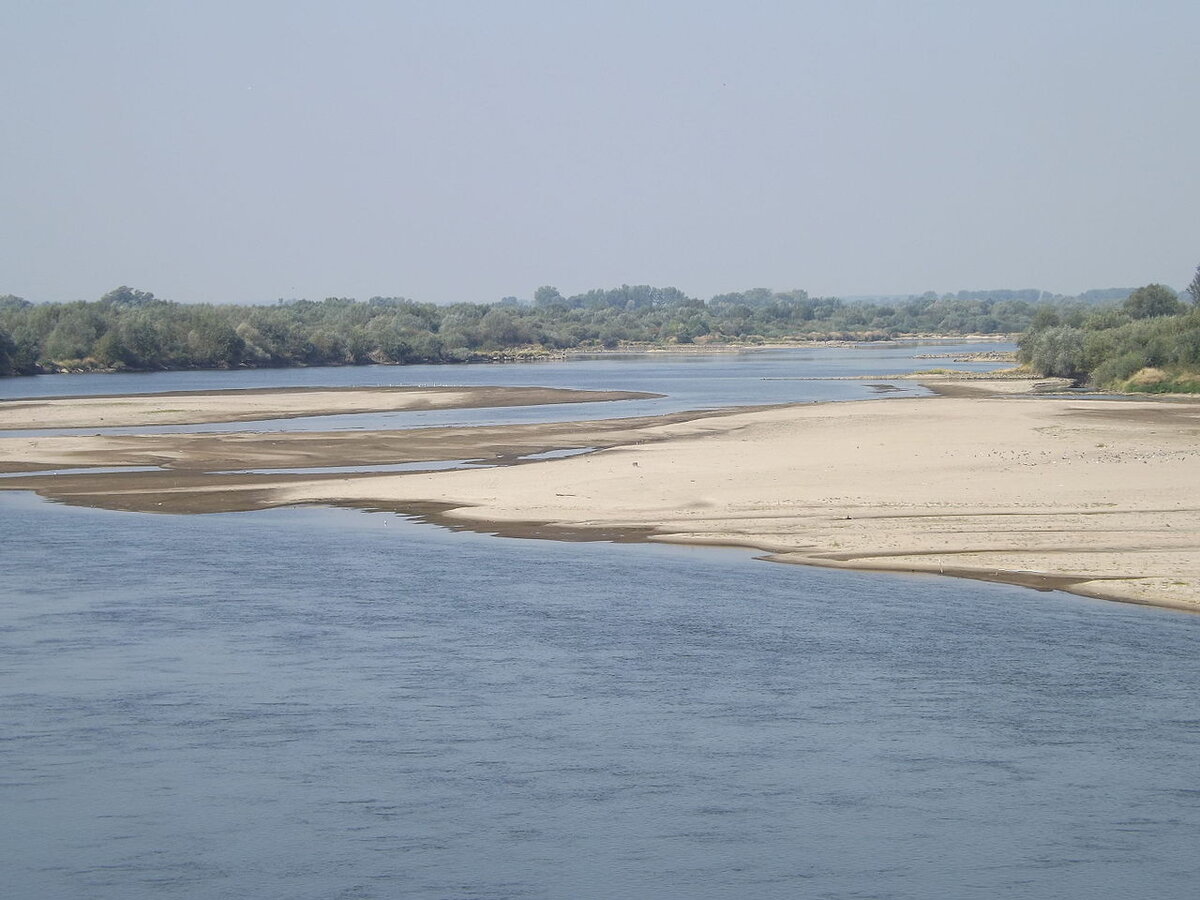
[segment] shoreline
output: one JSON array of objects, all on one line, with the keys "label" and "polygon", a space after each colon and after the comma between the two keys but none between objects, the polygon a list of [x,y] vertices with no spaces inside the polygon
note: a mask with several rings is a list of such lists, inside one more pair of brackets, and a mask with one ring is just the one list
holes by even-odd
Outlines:
[{"label": "shoreline", "polygon": [[989,571],[964,567],[944,566],[924,568],[909,566],[863,565],[814,557],[789,558],[787,554],[774,552],[769,547],[738,541],[679,539],[674,534],[659,532],[651,527],[606,528],[599,526],[566,526],[533,521],[520,522],[452,517],[449,513],[470,508],[459,505],[417,501],[393,506],[388,504],[304,503],[292,505],[348,508],[370,513],[389,512],[422,523],[457,532],[463,531],[519,540],[546,540],[566,542],[657,543],[693,547],[707,546],[749,551],[755,560],[771,563],[850,571],[954,578],[1003,584],[1044,592],[1060,591],[1085,598],[1196,614],[1200,614],[1200,603],[1164,599],[1148,600],[1095,588],[1083,589],[1076,586],[1089,582],[1126,580],[1125,576],[1090,576],[1057,574],[1051,572]]},{"label": "shoreline", "polygon": [[[0,438],[0,471],[21,471],[21,465],[165,465],[155,472],[21,476],[0,480],[0,490],[31,490],[58,502],[149,512],[201,513],[296,505],[327,505],[391,511],[454,529],[558,540],[647,541],[745,547],[774,562],[979,579],[1180,610],[1200,611],[1200,486],[1193,475],[1200,460],[1200,403],[1031,397],[1012,379],[922,380],[941,396],[743,408],[591,422],[359,432],[96,436],[32,439]],[[248,474],[233,469],[389,463],[484,459],[490,467],[441,471]],[[522,456],[564,449],[584,450],[579,456],[533,461]]]}]

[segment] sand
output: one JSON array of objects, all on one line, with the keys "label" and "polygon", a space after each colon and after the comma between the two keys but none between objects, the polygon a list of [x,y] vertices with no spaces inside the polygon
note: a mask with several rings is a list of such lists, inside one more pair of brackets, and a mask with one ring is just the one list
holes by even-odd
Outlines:
[{"label": "sand", "polygon": [[647,443],[526,467],[364,479],[276,488],[275,497],[284,502],[328,502],[401,507],[416,502],[443,506],[438,519],[491,530],[587,531],[645,531],[662,541],[743,545],[767,551],[773,559],[807,564],[950,574],[1064,589],[1085,595],[1200,610],[1200,406],[1147,402],[953,398],[827,404],[741,413],[661,426]]},{"label": "sand", "polygon": [[[385,431],[192,433],[152,435],[86,434],[0,438],[0,473],[17,473],[78,467],[153,466],[195,473],[243,469],[357,466],[451,460],[479,460],[491,463],[514,463],[522,456],[567,448],[609,447],[653,438],[661,425],[711,415],[700,411],[652,417],[631,417],[590,422],[495,426],[432,427]],[[79,485],[103,476],[81,474],[55,483],[77,491]],[[123,488],[130,488],[138,479],[124,479]],[[46,478],[21,484],[49,484]]]},{"label": "sand", "polygon": [[0,401],[0,430],[21,430],[242,422],[281,418],[411,410],[490,407],[607,401],[657,396],[652,394],[612,391],[581,391],[533,387],[378,387],[358,388],[241,389],[222,391],[175,392],[143,395],[63,397]]},{"label": "sand", "polygon": [[[425,430],[427,434],[304,435],[294,447],[297,459],[379,458],[399,453],[430,458],[492,457],[503,463],[550,446],[604,448],[583,456],[485,469],[414,474],[214,476],[201,471],[5,479],[0,488],[30,488],[68,502],[142,510],[211,511],[306,503],[346,505],[414,513],[449,526],[521,536],[738,545],[762,550],[772,560],[813,565],[941,574],[1063,589],[1088,596],[1200,611],[1200,404],[1147,400],[1053,399],[997,394],[981,381],[971,394],[739,410],[620,422]],[[282,435],[221,437],[194,458],[211,468],[226,445],[238,459],[294,438]],[[97,444],[90,459],[112,466],[136,456],[136,448],[110,453]],[[159,436],[158,452],[186,454],[180,436]]]}]

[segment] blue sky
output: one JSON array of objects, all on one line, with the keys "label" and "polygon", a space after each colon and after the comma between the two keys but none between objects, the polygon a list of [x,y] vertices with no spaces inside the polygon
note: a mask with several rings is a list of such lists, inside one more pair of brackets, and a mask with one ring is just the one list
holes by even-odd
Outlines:
[{"label": "blue sky", "polygon": [[624,283],[670,284],[700,297],[753,285],[836,296],[1032,286],[1060,292],[1161,281],[1182,288],[1200,261],[1200,52],[1200,4],[1192,2],[919,2],[406,3],[402,2],[77,2],[6,0],[0,7],[0,104],[6,126],[0,149],[0,290],[36,300],[92,299],[121,283],[183,301],[271,301],[278,297],[399,296],[442,302],[523,296],[547,282],[567,293]]}]

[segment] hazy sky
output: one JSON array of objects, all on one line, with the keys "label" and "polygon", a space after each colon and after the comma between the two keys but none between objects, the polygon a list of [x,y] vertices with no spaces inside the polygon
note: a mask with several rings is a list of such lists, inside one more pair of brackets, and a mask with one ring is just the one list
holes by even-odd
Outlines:
[{"label": "hazy sky", "polygon": [[542,283],[569,293],[627,283],[670,284],[696,296],[758,286],[836,296],[1030,286],[1069,294],[1092,287],[1188,283],[1200,256],[1200,2],[1148,0],[717,2],[296,2],[0,0],[0,290],[36,300],[92,299],[122,283],[181,301],[271,301],[278,297],[403,296],[440,302],[527,297]]}]

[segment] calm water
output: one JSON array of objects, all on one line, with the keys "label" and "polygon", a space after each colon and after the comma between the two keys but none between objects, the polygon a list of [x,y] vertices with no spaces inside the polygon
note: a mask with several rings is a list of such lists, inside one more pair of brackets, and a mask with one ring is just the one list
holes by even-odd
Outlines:
[{"label": "calm water", "polygon": [[510,540],[448,532],[388,515],[316,509],[189,517],[137,515],[51,505],[26,494],[0,494],[0,811],[0,896],[51,898],[609,898],[1068,898],[1193,898],[1200,864],[1200,617],[969,582],[813,570],[758,562],[740,551]]},{"label": "calm water", "polygon": [[5,897],[1015,897],[1192,897],[1199,872],[1200,618],[998,586],[800,569],[757,562],[733,551],[515,541],[446,532],[383,515],[313,509],[199,517],[158,517],[51,506],[26,495],[0,495],[6,529],[0,758]]},{"label": "calm water", "polygon": [[[502,384],[636,390],[648,375],[663,386],[691,392],[703,403],[712,387],[724,380],[792,375],[845,376],[869,374],[884,375],[936,368],[991,370],[997,363],[955,363],[948,359],[916,359],[919,355],[1017,349],[1012,343],[881,342],[853,348],[810,348],[794,350],[768,350],[742,353],[610,354],[566,360],[497,365],[424,365],[195,371],[0,378],[0,399],[242,388],[420,385],[485,385]],[[703,395],[692,383],[696,378],[706,378]]]},{"label": "calm water", "polygon": [[[86,429],[88,433],[164,433],[197,431],[298,430],[343,430],[561,421],[652,415],[695,409],[741,405],[864,399],[879,395],[869,382],[824,380],[863,375],[884,376],[934,368],[951,368],[986,371],[996,367],[996,362],[956,363],[943,359],[919,359],[920,354],[1014,348],[1009,343],[961,345],[929,344],[866,345],[858,349],[781,350],[739,354],[607,355],[602,358],[505,365],[404,366],[47,376],[0,379],[0,399],[25,399],[66,394],[79,395],[243,388],[422,385],[522,385],[576,389],[648,391],[667,395],[657,399],[479,410],[437,410],[310,417],[255,423]],[[919,396],[926,392],[913,382],[896,382],[904,396]],[[72,430],[45,430],[4,434],[62,434]]]}]

